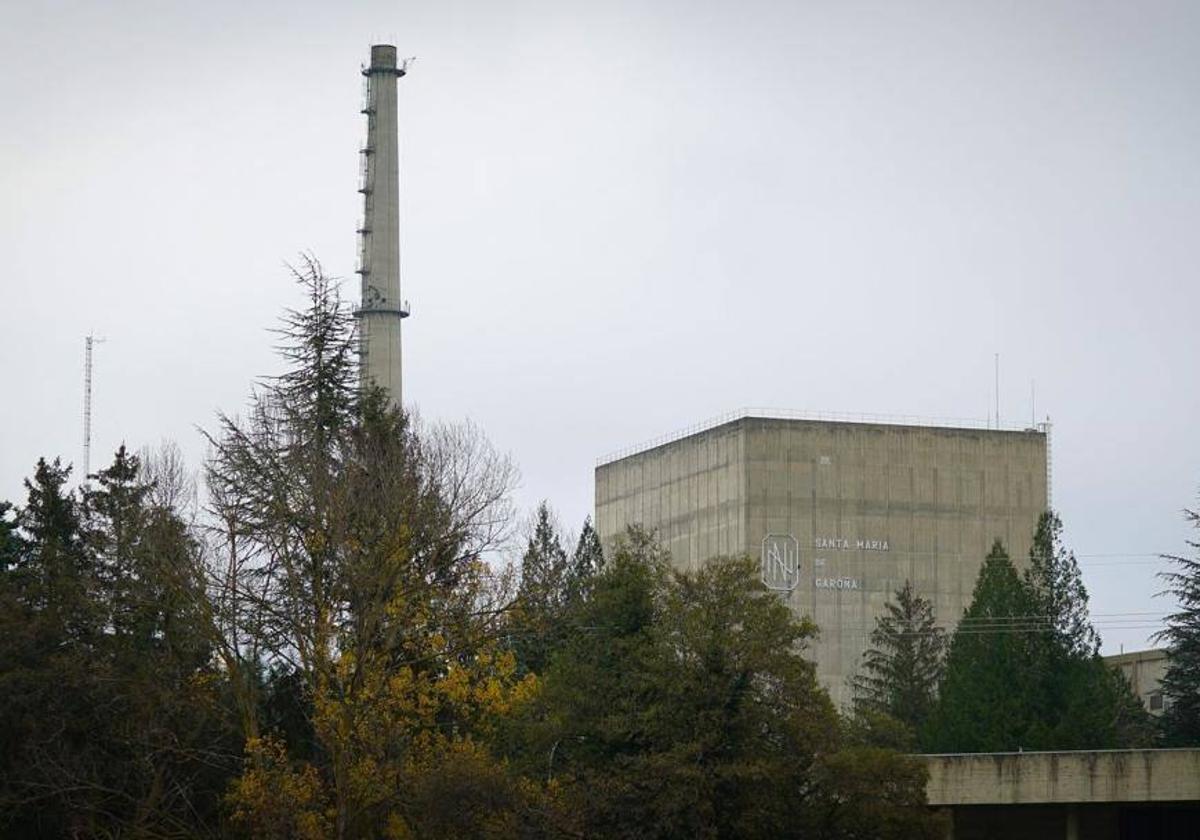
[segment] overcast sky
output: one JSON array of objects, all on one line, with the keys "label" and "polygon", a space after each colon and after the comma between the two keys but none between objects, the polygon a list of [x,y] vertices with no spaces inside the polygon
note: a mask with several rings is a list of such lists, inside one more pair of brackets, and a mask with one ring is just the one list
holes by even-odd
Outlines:
[{"label": "overcast sky", "polygon": [[20,482],[42,453],[80,461],[84,335],[97,332],[94,466],[123,440],[134,446],[173,438],[197,465],[216,411],[242,408],[253,379],[279,369],[267,330],[297,295],[282,265],[308,249],[334,274],[353,279],[362,63],[372,42],[390,42],[418,61],[400,85],[403,288],[415,315],[405,323],[405,397],[429,419],[475,420],[521,467],[520,504],[548,497],[571,529],[591,510],[596,457],[741,406],[985,418],[993,399],[993,353],[1001,353],[1001,421],[1027,423],[1034,379],[1037,418],[1053,420],[1054,499],[1082,564],[1108,650],[1145,646],[1146,629],[1113,630],[1111,613],[1163,611],[1152,553],[1184,550],[1183,506],[1196,507],[1200,478],[1200,284],[1196,280],[1200,241],[1200,5],[1193,2],[619,2],[254,3],[225,2],[6,3],[0,33],[0,354],[0,498],[22,498]]}]

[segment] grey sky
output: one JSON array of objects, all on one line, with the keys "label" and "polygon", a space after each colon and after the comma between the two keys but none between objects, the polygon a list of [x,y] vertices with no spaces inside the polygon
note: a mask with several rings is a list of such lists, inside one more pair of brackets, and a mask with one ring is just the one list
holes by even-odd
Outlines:
[{"label": "grey sky", "polygon": [[[1182,506],[1195,506],[1200,485],[1200,341],[1197,337],[1200,194],[1200,5],[1193,3],[497,2],[379,3],[9,3],[0,35],[0,251],[5,261],[0,317],[4,388],[0,403],[0,498],[21,498],[20,480],[42,453],[80,460],[83,336],[92,329],[110,339],[98,350],[94,462],[102,463],[122,438],[135,446],[175,438],[196,464],[203,450],[195,427],[242,406],[253,378],[277,370],[267,329],[296,297],[281,264],[308,248],[335,274],[353,278],[360,82],[369,43],[388,40],[419,61],[400,86],[405,294],[415,314],[406,324],[406,396],[427,418],[474,419],[522,468],[521,504],[547,496],[573,528],[590,509],[595,457],[741,406],[984,418],[992,401],[992,353],[1001,353],[1002,421],[1026,422],[1035,378],[1038,416],[1053,420],[1054,495],[1099,614],[1165,610],[1148,557],[1095,557],[1183,550]],[[1144,645],[1146,630],[1117,631],[1100,622],[1108,649]]]}]

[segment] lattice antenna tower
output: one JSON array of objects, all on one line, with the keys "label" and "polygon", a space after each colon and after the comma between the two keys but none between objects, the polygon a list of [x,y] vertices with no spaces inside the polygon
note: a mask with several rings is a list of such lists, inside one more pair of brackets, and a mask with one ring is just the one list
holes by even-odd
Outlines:
[{"label": "lattice antenna tower", "polygon": [[90,462],[92,427],[93,360],[94,345],[105,342],[104,338],[90,334],[85,337],[85,368],[83,418],[83,481],[87,481],[90,471]]}]

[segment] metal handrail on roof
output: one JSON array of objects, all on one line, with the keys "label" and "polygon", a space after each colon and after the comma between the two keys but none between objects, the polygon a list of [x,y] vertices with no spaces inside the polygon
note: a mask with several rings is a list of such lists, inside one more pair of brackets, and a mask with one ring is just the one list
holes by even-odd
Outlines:
[{"label": "metal handrail on roof", "polygon": [[897,415],[744,407],[706,420],[685,428],[610,453],[596,459],[597,466],[604,465],[681,440],[735,421],[751,419],[862,423],[867,424],[1016,432],[1036,431],[1046,433],[1049,423],[1039,423],[1035,428],[1013,425],[998,425],[989,420],[970,418],[923,417],[912,415]]}]

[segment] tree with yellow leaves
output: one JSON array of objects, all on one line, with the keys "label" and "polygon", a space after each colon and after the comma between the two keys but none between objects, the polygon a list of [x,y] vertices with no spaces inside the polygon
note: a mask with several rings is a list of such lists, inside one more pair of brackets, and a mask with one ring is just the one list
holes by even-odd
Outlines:
[{"label": "tree with yellow leaves", "polygon": [[[290,370],[257,390],[246,421],[222,417],[206,472],[216,515],[238,554],[217,567],[218,622],[236,642],[226,665],[248,672],[261,661],[294,674],[312,748],[271,738],[254,720],[247,728],[246,769],[229,796],[237,822],[255,836],[402,836],[422,819],[415,807],[422,774],[452,755],[482,760],[478,741],[495,719],[532,693],[535,677],[517,678],[513,657],[495,644],[495,622],[511,599],[509,580],[492,574],[482,557],[503,539],[512,520],[508,497],[515,471],[471,426],[423,428],[375,391],[360,396],[351,316],[317,263],[309,259],[297,274],[309,303],[284,319],[282,351]],[[253,676],[233,674],[235,685],[253,686]],[[253,715],[253,698],[240,704]],[[240,659],[252,647],[255,662]]]}]

